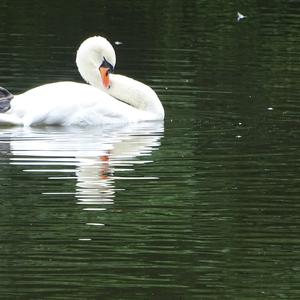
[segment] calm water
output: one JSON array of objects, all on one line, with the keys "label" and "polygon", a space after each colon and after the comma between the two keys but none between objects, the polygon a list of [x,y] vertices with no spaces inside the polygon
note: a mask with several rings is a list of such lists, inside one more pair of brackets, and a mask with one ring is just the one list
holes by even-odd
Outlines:
[{"label": "calm water", "polygon": [[[27,128],[0,128],[0,299],[300,299],[300,202],[300,160],[299,127],[300,105],[298,101],[300,90],[300,7],[298,1],[286,0],[265,1],[261,6],[251,1],[236,2],[200,1],[71,1],[1,0],[0,5],[0,84],[16,94],[43,83],[61,80],[81,81],[74,64],[76,49],[83,39],[96,33],[104,35],[117,44],[117,73],[127,74],[152,86],[160,96],[166,111],[166,122],[102,128],[55,127]],[[248,17],[237,23],[237,10]]]}]

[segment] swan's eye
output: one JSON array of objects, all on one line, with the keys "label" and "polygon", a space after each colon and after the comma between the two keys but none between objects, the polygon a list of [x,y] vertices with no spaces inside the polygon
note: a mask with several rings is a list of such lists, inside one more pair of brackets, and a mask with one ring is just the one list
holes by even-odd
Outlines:
[{"label": "swan's eye", "polygon": [[107,61],[105,57],[103,57],[103,61],[100,67],[104,67],[109,69],[109,73],[110,72],[112,73],[114,69],[112,65]]}]

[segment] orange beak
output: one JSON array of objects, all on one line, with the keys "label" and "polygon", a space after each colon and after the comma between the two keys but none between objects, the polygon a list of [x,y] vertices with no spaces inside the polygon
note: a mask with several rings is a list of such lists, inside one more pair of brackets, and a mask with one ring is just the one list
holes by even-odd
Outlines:
[{"label": "orange beak", "polygon": [[103,85],[107,90],[110,86],[109,71],[109,68],[105,67],[100,67],[99,69],[101,76]]}]

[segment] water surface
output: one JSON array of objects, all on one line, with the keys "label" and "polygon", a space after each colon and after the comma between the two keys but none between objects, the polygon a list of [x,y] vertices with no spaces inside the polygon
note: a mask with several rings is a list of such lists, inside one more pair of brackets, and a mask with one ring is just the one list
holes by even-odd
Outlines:
[{"label": "water surface", "polygon": [[[9,0],[0,2],[0,85],[17,94],[37,85],[60,80],[81,81],[74,63],[76,50],[82,39],[94,34],[106,35],[115,45],[117,56],[117,73],[126,74],[152,86],[161,99],[166,111],[165,123],[151,123],[114,127],[81,127],[0,128],[0,294],[2,299],[299,299],[300,274],[299,203],[300,186],[299,125],[299,6],[296,1],[273,1],[258,5],[249,0],[238,6],[235,0],[222,3],[207,1],[89,1],[63,2]],[[237,23],[237,11],[248,17]]]}]

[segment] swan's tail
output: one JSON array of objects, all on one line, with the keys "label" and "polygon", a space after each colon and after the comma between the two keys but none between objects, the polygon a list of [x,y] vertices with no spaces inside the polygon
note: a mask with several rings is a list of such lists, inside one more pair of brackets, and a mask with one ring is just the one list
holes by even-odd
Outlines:
[{"label": "swan's tail", "polygon": [[0,113],[4,113],[10,109],[10,102],[13,98],[14,96],[7,90],[1,87],[0,88]]},{"label": "swan's tail", "polygon": [[7,113],[10,109],[11,108],[10,103],[11,101],[14,97],[9,91],[4,88],[0,87],[0,125],[22,125],[22,120],[19,118],[11,114]]},{"label": "swan's tail", "polygon": [[16,116],[11,114],[1,113],[0,114],[0,126],[5,126],[20,125],[24,125],[21,118],[20,118]]}]

